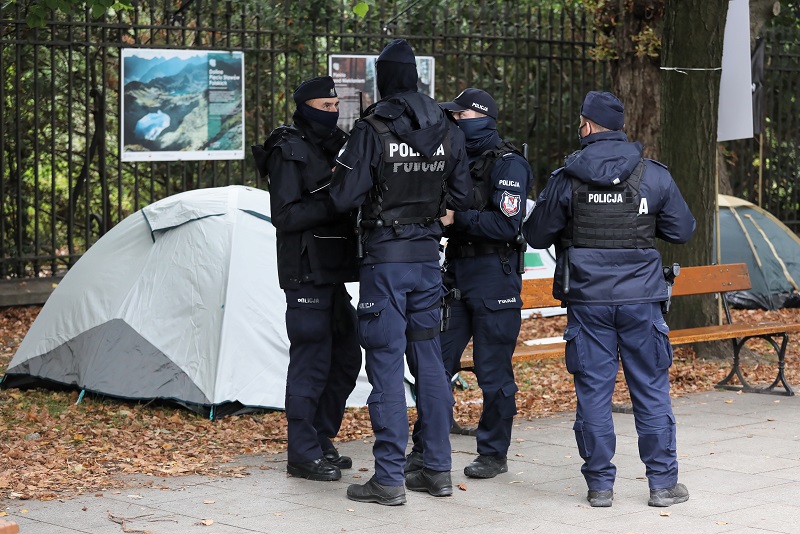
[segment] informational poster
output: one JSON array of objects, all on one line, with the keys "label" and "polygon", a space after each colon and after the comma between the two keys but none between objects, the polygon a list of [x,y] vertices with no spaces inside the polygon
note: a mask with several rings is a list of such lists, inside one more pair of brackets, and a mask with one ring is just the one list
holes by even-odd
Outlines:
[{"label": "informational poster", "polygon": [[[377,89],[375,63],[378,55],[338,55],[334,54],[329,56],[329,75],[334,79],[340,103],[338,126],[347,132],[351,129],[360,112],[361,108],[365,109],[380,99]],[[435,59],[431,56],[417,56],[418,90],[423,93],[434,98],[434,75]]]},{"label": "informational poster", "polygon": [[121,66],[122,94],[121,117],[121,161],[231,160],[244,158],[244,61],[242,52],[158,49],[122,49]]}]

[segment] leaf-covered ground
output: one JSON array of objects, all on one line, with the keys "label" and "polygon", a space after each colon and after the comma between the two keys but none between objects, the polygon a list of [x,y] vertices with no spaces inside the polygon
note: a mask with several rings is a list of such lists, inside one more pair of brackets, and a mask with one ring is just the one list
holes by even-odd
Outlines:
[{"label": "leaf-covered ground", "polygon": [[[282,411],[229,417],[213,422],[182,409],[154,404],[127,402],[88,396],[79,403],[77,391],[0,390],[0,499],[50,499],[130,485],[128,474],[162,477],[198,474],[209,476],[245,476],[230,461],[238,455],[276,452],[286,449],[286,427]],[[520,391],[517,397],[520,418],[531,418],[574,410],[575,401],[571,379],[562,361],[554,359],[516,365],[515,372]],[[676,349],[674,365],[671,371],[674,396],[711,389],[728,372],[730,361],[698,360],[689,347]],[[40,308],[13,308],[0,311],[0,375],[4,372]],[[474,375],[463,373],[468,388],[456,390],[455,418],[463,425],[476,425],[480,413],[481,397]],[[519,342],[534,338],[561,336],[566,317],[524,320]],[[366,409],[348,409],[338,440],[368,439],[372,434]],[[778,312],[735,311],[736,320],[800,321],[800,310],[782,310]],[[762,361],[747,362],[748,379],[768,384],[774,377],[774,358],[770,354]],[[787,350],[787,374],[791,384],[800,384],[800,342],[796,336]],[[630,402],[621,373],[613,402],[624,405]],[[759,353],[762,349],[754,342],[753,347]],[[772,350],[763,345],[765,355]]]}]

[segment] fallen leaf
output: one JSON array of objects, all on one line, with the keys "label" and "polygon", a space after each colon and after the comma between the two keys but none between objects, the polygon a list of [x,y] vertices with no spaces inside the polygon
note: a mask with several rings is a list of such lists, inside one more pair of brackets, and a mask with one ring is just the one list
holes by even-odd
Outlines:
[{"label": "fallen leaf", "polygon": [[660,516],[665,517],[669,517],[671,514],[671,512],[663,511],[661,511],[660,514]]},{"label": "fallen leaf", "polygon": [[467,487],[466,484],[462,483],[461,483],[457,485],[458,489],[462,491],[467,491]]},{"label": "fallen leaf", "polygon": [[724,402],[728,404],[732,404],[733,402],[734,401],[729,399],[724,401]]},{"label": "fallen leaf", "polygon": [[353,512],[356,510],[352,509],[348,509],[345,511],[349,512]]},{"label": "fallen leaf", "polygon": [[203,519],[197,524],[205,526],[210,526],[214,524],[214,520],[212,519]]},{"label": "fallen leaf", "polygon": [[724,525],[728,524],[727,522],[723,521],[717,521],[716,524],[720,525]]},{"label": "fallen leaf", "polygon": [[212,500],[205,500],[204,499],[203,504],[215,504],[216,501]]}]

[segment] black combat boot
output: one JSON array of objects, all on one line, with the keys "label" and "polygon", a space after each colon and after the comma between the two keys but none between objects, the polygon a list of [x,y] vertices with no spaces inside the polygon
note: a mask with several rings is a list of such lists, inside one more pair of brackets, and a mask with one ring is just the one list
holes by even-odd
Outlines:
[{"label": "black combat boot", "polygon": [[373,477],[369,481],[362,485],[354,484],[349,486],[347,490],[347,497],[351,500],[369,503],[375,503],[392,506],[406,503],[406,498],[404,486],[385,486],[376,482]]},{"label": "black combat boot", "polygon": [[310,462],[287,462],[287,473],[292,476],[315,481],[333,481],[341,479],[341,473],[339,468],[329,463],[322,457]]},{"label": "black combat boot", "polygon": [[405,478],[406,487],[410,490],[415,491],[426,491],[430,494],[437,497],[448,496],[452,495],[453,491],[450,472],[448,471],[437,471],[425,468],[408,473]]},{"label": "black combat boot", "polygon": [[331,448],[323,451],[323,456],[327,462],[341,469],[350,469],[352,466],[352,460],[350,457],[341,455],[339,453],[335,448]]},{"label": "black combat boot", "polygon": [[464,468],[464,474],[469,477],[474,478],[482,478],[480,479],[492,478],[501,473],[504,473],[508,471],[507,461],[506,457],[480,455]]}]

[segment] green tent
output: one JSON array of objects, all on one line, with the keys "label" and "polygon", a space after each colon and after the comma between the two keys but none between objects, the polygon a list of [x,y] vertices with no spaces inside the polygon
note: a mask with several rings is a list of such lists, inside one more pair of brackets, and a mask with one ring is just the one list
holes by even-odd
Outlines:
[{"label": "green tent", "polygon": [[798,285],[800,281],[800,239],[787,227],[767,211],[745,200],[725,195],[719,195],[719,209],[721,252],[721,263],[746,263],[753,287],[750,291],[742,291],[729,294],[729,302],[736,307],[751,309],[760,308],[770,310],[787,307],[800,307],[800,297]]}]

